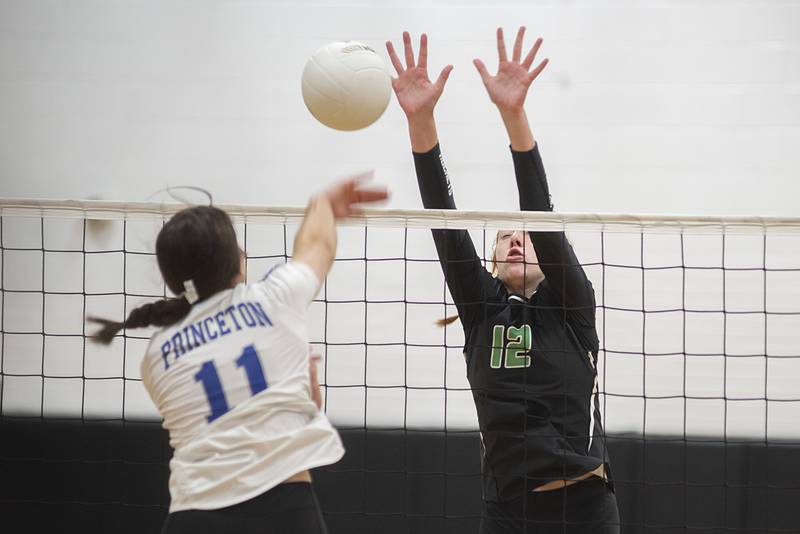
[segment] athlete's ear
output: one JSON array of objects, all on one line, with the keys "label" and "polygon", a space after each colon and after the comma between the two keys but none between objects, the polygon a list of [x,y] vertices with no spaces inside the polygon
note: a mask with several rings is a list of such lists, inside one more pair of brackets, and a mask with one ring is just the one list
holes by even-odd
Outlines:
[{"label": "athlete's ear", "polygon": [[240,283],[245,283],[247,278],[247,260],[245,251],[239,246],[240,266],[239,273],[234,279],[234,284],[237,285]]}]

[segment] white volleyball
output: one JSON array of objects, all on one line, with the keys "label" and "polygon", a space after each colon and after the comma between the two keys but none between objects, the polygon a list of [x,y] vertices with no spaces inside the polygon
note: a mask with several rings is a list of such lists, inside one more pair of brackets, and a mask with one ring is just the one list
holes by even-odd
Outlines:
[{"label": "white volleyball", "polygon": [[357,41],[331,42],[320,48],[310,57],[305,66],[302,77],[302,91],[304,102],[311,113],[320,123],[337,130],[352,131],[364,128],[372,124],[381,117],[388,105],[391,94],[391,79],[383,59],[370,47]]}]

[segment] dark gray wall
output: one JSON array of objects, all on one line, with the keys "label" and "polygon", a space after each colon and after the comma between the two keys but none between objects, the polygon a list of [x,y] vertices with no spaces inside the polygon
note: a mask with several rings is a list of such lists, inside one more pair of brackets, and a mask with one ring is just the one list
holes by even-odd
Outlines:
[{"label": "dark gray wall", "polygon": [[[54,528],[70,532],[158,533],[168,505],[168,460],[171,454],[166,434],[157,423],[64,422],[0,418],[0,513],[6,526],[15,521],[23,523],[25,532],[51,532]],[[800,446],[793,444],[686,442],[677,437],[642,440],[638,437],[612,436],[609,441],[624,533],[800,532]],[[341,430],[348,453],[338,464],[315,471],[315,485],[332,534],[477,532],[480,511],[479,442],[476,433],[452,433],[399,430],[379,431]]]}]

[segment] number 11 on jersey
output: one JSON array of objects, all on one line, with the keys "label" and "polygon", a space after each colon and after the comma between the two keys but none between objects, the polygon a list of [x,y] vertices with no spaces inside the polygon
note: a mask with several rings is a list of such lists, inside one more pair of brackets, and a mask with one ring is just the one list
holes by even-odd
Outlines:
[{"label": "number 11 on jersey", "polygon": [[[199,372],[195,374],[195,381],[201,382],[211,409],[211,413],[207,418],[209,423],[228,412],[230,409],[214,362],[211,360],[203,363]],[[259,357],[254,345],[247,345],[236,362],[236,366],[244,369],[250,386],[251,396],[267,389],[267,383]]]}]

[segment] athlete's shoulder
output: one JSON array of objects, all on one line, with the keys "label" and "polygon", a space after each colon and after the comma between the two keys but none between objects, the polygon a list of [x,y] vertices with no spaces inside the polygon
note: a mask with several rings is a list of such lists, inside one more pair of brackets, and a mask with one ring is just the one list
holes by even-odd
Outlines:
[{"label": "athlete's shoulder", "polygon": [[318,284],[319,282],[311,267],[300,261],[290,260],[289,261],[276,264],[269,268],[259,281],[260,284],[273,281],[282,282],[292,281],[298,279],[305,281],[312,281]]},{"label": "athlete's shoulder", "polygon": [[310,267],[301,262],[291,260],[285,263],[278,264],[269,269],[263,277],[257,282],[246,286],[249,292],[275,302],[279,302],[292,307],[305,308],[317,294],[321,283]]},{"label": "athlete's shoulder", "polygon": [[497,277],[491,277],[487,284],[483,302],[477,303],[479,307],[474,313],[470,315],[471,319],[466,321],[462,319],[462,323],[464,328],[465,339],[472,339],[472,335],[483,336],[488,326],[491,331],[491,327],[496,324],[511,322],[510,318],[506,316],[510,303],[509,299],[513,297],[508,291],[504,284]]}]

